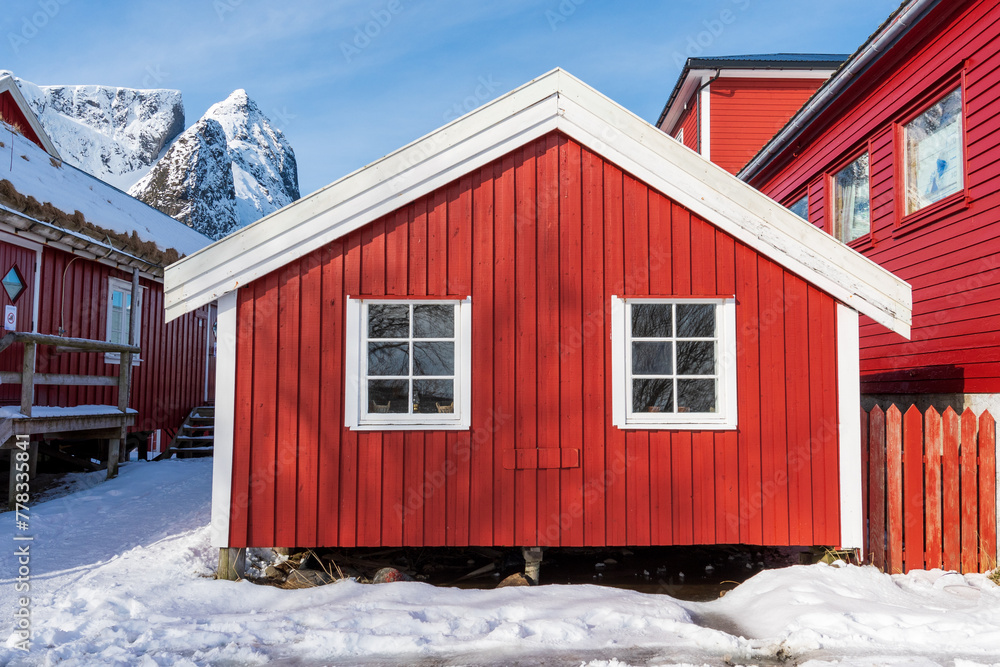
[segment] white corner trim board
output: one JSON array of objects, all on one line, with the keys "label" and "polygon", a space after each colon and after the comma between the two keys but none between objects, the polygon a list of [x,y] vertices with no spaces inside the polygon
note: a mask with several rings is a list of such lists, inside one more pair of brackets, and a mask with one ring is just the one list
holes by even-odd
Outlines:
[{"label": "white corner trim board", "polygon": [[661,131],[559,68],[472,112],[392,154],[167,267],[165,274],[165,297],[168,322],[317,249],[549,132],[559,130],[705,219],[845,303],[904,336],[909,336],[912,302],[909,285],[699,155],[676,142]]},{"label": "white corner trim board", "polygon": [[842,304],[837,304],[838,416],[840,485],[841,549],[861,548],[863,544],[862,461],[862,449],[860,419],[860,352],[858,311]]},{"label": "white corner trim board", "polygon": [[211,544],[215,547],[228,547],[232,498],[232,480],[234,445],[237,327],[237,290],[219,298],[217,316],[218,340],[216,374],[216,387],[211,524]]},{"label": "white corner trim board", "polygon": [[711,83],[711,77],[704,77],[702,83],[699,96],[699,130],[698,134],[700,153],[706,160],[711,160],[711,99],[710,95]]}]

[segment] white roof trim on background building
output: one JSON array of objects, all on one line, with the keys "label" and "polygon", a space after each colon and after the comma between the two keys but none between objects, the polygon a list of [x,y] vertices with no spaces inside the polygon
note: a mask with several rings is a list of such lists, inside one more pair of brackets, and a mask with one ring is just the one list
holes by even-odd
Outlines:
[{"label": "white roof trim on background building", "polygon": [[41,141],[46,152],[58,160],[62,160],[54,144],[21,92],[13,76],[5,74],[0,77],[0,93],[9,92],[21,110],[31,128]]},{"label": "white roof trim on background building", "polygon": [[171,265],[165,270],[165,297],[167,322],[206,304],[373,221],[553,130],[558,130],[726,232],[855,309],[908,338],[912,305],[910,285],[694,152],[566,72],[556,69],[389,155]]},{"label": "white roof trim on background building", "polygon": [[719,69],[705,68],[696,68],[688,70],[673,105],[668,110],[659,126],[665,132],[672,135],[686,106],[685,102],[691,99],[692,95],[710,79],[719,78],[772,79],[828,79],[837,67],[830,67],[825,69],[790,69],[786,70],[769,68],[743,69],[723,68]]}]

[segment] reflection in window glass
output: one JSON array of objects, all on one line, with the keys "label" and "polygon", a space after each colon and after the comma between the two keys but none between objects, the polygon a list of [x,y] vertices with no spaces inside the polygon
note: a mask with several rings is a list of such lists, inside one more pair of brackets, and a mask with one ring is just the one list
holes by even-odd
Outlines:
[{"label": "reflection in window glass", "polygon": [[631,409],[633,413],[678,413],[682,412],[715,413],[718,409],[717,308],[713,303],[630,303],[629,308],[629,348],[631,357],[629,385],[631,389]]},{"label": "reflection in window glass", "polygon": [[840,241],[847,243],[870,233],[869,169],[869,154],[865,153],[834,175],[834,234]]},{"label": "reflection in window glass", "polygon": [[906,214],[911,213],[959,191],[964,188],[962,149],[962,107],[961,88],[958,87],[904,126],[905,144]]},{"label": "reflection in window glass", "polygon": [[368,304],[367,309],[367,355],[366,362],[367,414],[381,414],[454,413],[456,355],[455,320],[458,306],[453,304]]},{"label": "reflection in window glass", "polygon": [[790,211],[794,213],[804,220],[808,221],[808,195],[805,195],[788,207]]}]

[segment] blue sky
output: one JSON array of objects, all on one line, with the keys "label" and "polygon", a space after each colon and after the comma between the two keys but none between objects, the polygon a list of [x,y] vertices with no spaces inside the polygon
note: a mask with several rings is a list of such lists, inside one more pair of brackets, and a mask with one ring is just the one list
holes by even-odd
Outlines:
[{"label": "blue sky", "polygon": [[842,0],[836,3],[804,3],[799,0],[726,0],[651,2],[612,2],[608,0],[506,0],[502,2],[460,2],[456,0],[288,0],[281,2],[262,0],[6,0],[0,35],[0,67],[38,84],[91,84],[178,89],[183,92],[188,126],[212,104],[243,87],[289,139],[297,155],[301,191],[305,195],[429,132],[457,116],[559,65],[647,120],[656,120],[688,56],[780,52],[849,53],[854,51],[898,5],[897,0]]}]

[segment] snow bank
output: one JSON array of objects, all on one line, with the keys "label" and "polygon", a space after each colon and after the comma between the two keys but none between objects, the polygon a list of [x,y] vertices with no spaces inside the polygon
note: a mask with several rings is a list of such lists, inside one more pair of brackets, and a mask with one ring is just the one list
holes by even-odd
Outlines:
[{"label": "snow bank", "polygon": [[[749,662],[791,659],[819,664],[1000,664],[1000,590],[980,575],[964,576],[936,571],[889,577],[871,568],[814,566],[763,572],[716,602],[698,603],[590,585],[472,590],[438,588],[421,583],[363,585],[349,581],[315,589],[287,590],[211,579],[218,551],[209,546],[210,459],[125,464],[118,479],[31,508],[33,647],[28,655],[13,648],[13,639],[0,649],[0,664],[122,665],[283,664],[508,664],[512,662],[608,665]],[[0,605],[13,610],[13,557],[0,557]],[[14,516],[0,515],[0,540],[12,546]]]}]

